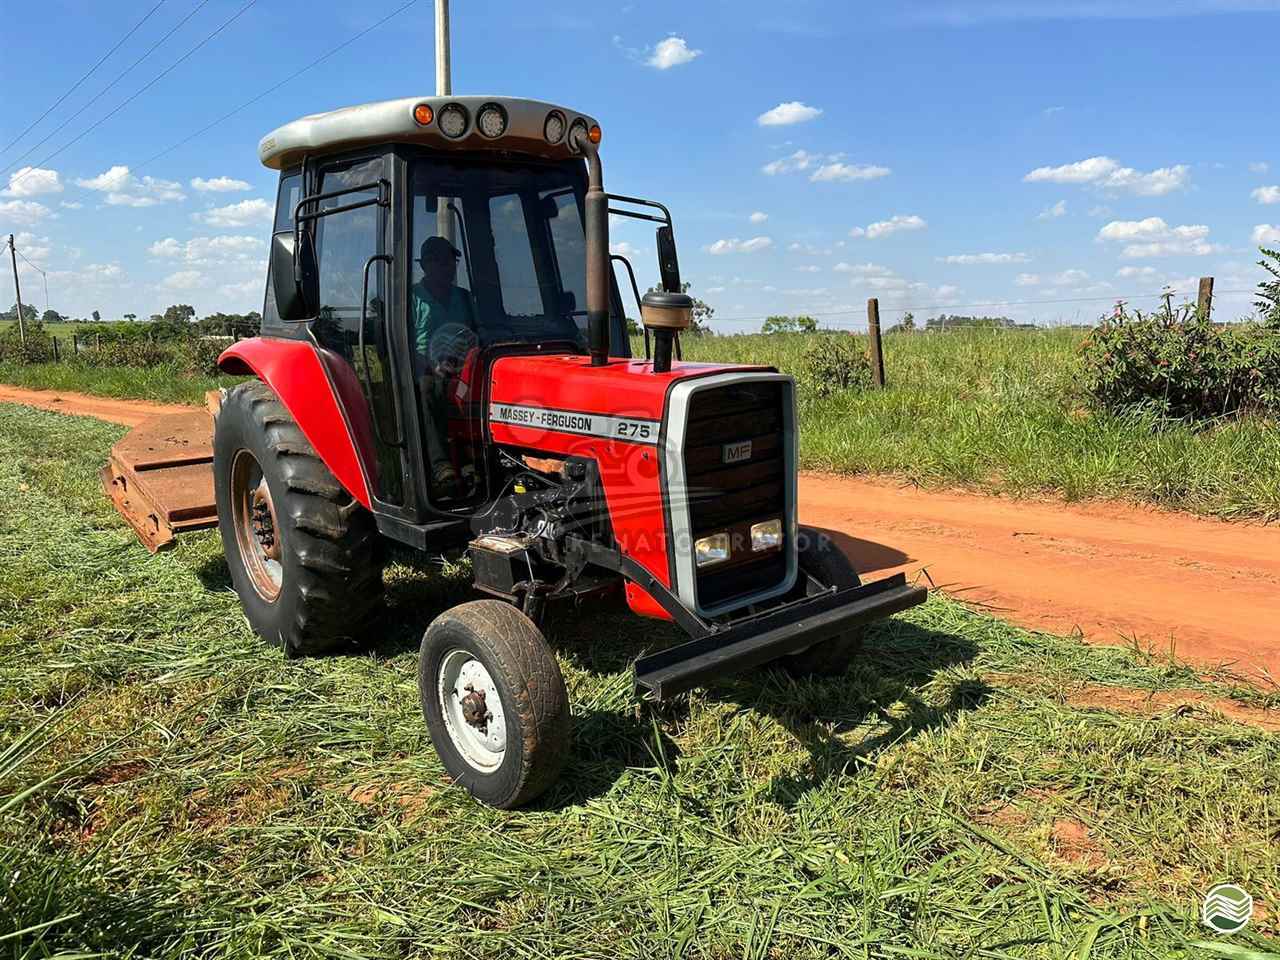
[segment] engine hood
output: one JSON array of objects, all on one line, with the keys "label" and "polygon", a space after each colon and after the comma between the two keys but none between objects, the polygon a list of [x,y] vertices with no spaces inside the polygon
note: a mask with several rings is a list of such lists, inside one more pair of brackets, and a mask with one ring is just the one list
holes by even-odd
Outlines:
[{"label": "engine hood", "polygon": [[[652,361],[615,359],[602,366],[591,367],[589,356],[556,355],[552,356],[514,356],[499,358],[492,366],[489,379],[489,402],[486,414],[497,441],[502,441],[500,425],[524,428],[614,439],[655,442],[670,388],[681,380],[737,371],[765,371],[764,367],[675,362],[669,372],[654,374]],[[645,435],[644,427],[651,426],[652,436]]]}]

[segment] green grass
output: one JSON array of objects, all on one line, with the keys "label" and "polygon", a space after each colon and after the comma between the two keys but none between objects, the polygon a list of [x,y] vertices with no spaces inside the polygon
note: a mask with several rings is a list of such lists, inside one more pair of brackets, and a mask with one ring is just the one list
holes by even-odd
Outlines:
[{"label": "green grass", "polygon": [[[977,331],[886,338],[887,391],[856,391],[821,400],[804,388],[804,352],[816,339],[800,335],[688,338],[684,356],[697,361],[767,363],[801,378],[802,463],[805,468],[852,474],[890,475],[925,486],[961,486],[1020,497],[1047,495],[1073,500],[1121,499],[1226,518],[1274,520],[1280,517],[1280,423],[1248,417],[1197,429],[1180,423],[1162,423],[1141,414],[1118,416],[1091,411],[1080,389],[1079,330]],[[0,363],[0,381],[35,387],[46,386],[123,397],[199,402],[206,390],[233,382],[230,378],[185,378],[164,370],[98,369],[53,365],[26,367]]]},{"label": "green grass", "polygon": [[[469,595],[465,568],[428,562],[388,570],[389,617],[363,652],[288,663],[252,635],[242,618],[213,534],[188,536],[169,554],[147,555],[101,497],[95,473],[119,427],[0,404],[0,954],[25,959],[70,954],[163,957],[609,957],[1237,957],[1275,955],[1280,874],[1280,740],[1201,709],[1130,716],[1065,705],[1083,682],[1155,691],[1186,687],[1264,707],[1280,699],[1133,652],[1020,631],[940,598],[872,631],[865,656],[839,681],[798,683],[768,671],[716,685],[662,711],[637,712],[629,687],[629,659],[673,632],[612,607],[559,615],[550,629],[574,704],[574,754],[563,781],[532,809],[504,813],[481,807],[447,784],[418,714],[415,641],[436,611]],[[1202,893],[1222,878],[1241,882],[1267,910],[1249,934],[1214,939],[1196,921]],[[1088,830],[1087,856],[1064,847],[1053,831],[1068,819]],[[1211,939],[1233,955],[1191,945]]]},{"label": "green grass", "polygon": [[[934,335],[892,336],[884,339],[888,390],[850,393],[824,400],[801,394],[802,463],[806,468],[851,473],[891,474],[922,485],[959,485],[1017,496],[1054,495],[1068,499],[1125,499],[1227,518],[1280,519],[1280,423],[1250,417],[1203,428],[1159,422],[1140,414],[1117,416],[1091,411],[1080,389],[1079,330],[977,331]],[[685,357],[692,360],[765,363],[804,378],[803,352],[814,338],[786,335],[686,339]]]},{"label": "green grass", "polygon": [[133,367],[97,367],[68,363],[22,364],[0,361],[0,382],[35,389],[67,390],[102,396],[176,403],[201,404],[207,391],[220,387],[229,387],[244,378],[227,376],[191,376],[178,374],[167,365],[153,368]]}]

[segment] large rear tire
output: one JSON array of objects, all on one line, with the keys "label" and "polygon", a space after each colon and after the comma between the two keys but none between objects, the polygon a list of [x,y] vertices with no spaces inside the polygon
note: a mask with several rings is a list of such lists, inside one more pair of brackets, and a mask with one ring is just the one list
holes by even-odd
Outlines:
[{"label": "large rear tire", "polygon": [[361,637],[367,624],[380,609],[382,594],[382,564],[379,537],[371,514],[347,493],[313,449],[285,407],[266,384],[253,380],[228,391],[215,421],[213,466],[219,529],[233,585],[253,629],[291,657],[323,653]]},{"label": "large rear tire", "polygon": [[[799,565],[802,577],[812,577],[824,588],[835,586],[840,589],[861,586],[860,577],[849,560],[830,538],[814,528],[800,527]],[[858,628],[781,659],[780,664],[795,677],[831,677],[844,675],[852,658],[861,650],[863,638],[862,628]]]},{"label": "large rear tire", "polygon": [[568,694],[557,662],[541,632],[525,615],[507,603],[496,600],[479,600],[459,605],[439,615],[424,633],[419,664],[419,689],[424,717],[435,748],[452,780],[483,802],[506,810],[535,799],[557,780],[567,758],[570,739],[570,715]]}]

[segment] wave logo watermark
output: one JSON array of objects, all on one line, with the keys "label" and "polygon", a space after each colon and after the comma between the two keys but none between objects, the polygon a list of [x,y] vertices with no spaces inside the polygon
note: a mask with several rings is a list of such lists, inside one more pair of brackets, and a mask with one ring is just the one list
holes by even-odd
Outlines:
[{"label": "wave logo watermark", "polygon": [[1230,883],[1220,883],[1211,888],[1206,895],[1202,907],[1202,920],[1205,925],[1216,931],[1224,933],[1235,933],[1246,926],[1253,913],[1253,899],[1250,894],[1238,885]]}]

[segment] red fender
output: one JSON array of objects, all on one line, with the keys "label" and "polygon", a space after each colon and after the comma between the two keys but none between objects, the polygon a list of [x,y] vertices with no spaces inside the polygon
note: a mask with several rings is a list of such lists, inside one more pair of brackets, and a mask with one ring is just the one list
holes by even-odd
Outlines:
[{"label": "red fender", "polygon": [[296,421],[299,428],[343,487],[366,508],[372,508],[370,472],[376,469],[368,406],[352,367],[339,356],[308,341],[255,336],[235,343],[218,357],[218,367],[231,375],[255,375],[272,389]]}]

